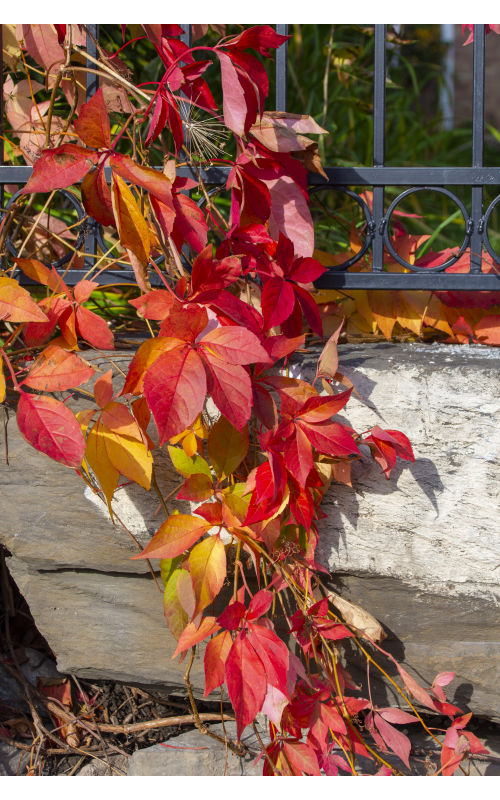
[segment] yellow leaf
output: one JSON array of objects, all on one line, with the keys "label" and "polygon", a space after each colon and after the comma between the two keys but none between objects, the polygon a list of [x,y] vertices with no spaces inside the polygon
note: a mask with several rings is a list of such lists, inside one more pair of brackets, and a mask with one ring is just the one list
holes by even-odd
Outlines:
[{"label": "yellow leaf", "polygon": [[224,545],[218,536],[211,536],[198,543],[191,552],[188,563],[196,599],[196,605],[194,616],[205,608],[215,599],[223,585],[226,575],[226,557]]},{"label": "yellow leaf", "polygon": [[106,449],[104,439],[99,433],[100,426],[99,421],[92,428],[87,437],[86,444],[85,459],[95,475],[106,499],[111,514],[111,500],[118,484],[119,475],[119,471],[114,467],[109,458]]},{"label": "yellow leaf", "polygon": [[197,451],[197,442],[195,434],[191,430],[185,437],[182,442],[182,446],[184,451],[188,457],[192,457]]},{"label": "yellow leaf", "polygon": [[400,293],[395,303],[397,314],[397,321],[402,327],[410,330],[418,336],[421,334],[422,324],[422,315],[417,312],[406,300],[404,296]]},{"label": "yellow leaf", "polygon": [[396,320],[394,305],[393,292],[373,291],[368,292],[368,298],[373,315],[379,328],[387,340],[390,340]]},{"label": "yellow leaf", "polygon": [[125,248],[131,250],[143,265],[148,265],[150,251],[150,237],[148,225],[141,212],[139,206],[127,184],[114,173],[112,181],[112,205],[121,243]]},{"label": "yellow leaf", "polygon": [[131,437],[119,434],[108,428],[105,424],[101,423],[99,431],[104,440],[108,458],[114,467],[122,474],[146,489],[150,490],[153,461],[152,456],[143,442]]}]

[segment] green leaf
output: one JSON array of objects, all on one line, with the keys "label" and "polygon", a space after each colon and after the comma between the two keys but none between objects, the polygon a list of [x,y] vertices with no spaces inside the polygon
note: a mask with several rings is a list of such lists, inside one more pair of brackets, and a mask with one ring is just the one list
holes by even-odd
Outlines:
[{"label": "green leaf", "polygon": [[165,588],[170,577],[173,573],[178,567],[183,558],[183,555],[173,558],[161,559],[160,564],[161,579]]},{"label": "green leaf", "polygon": [[[172,571],[165,586],[164,599],[164,615],[170,630],[174,637],[178,639],[188,623],[189,618],[188,615],[180,603],[177,592],[177,584],[183,573],[189,577],[185,570],[177,568]],[[171,562],[179,559],[167,560]]]},{"label": "green leaf", "polygon": [[208,453],[212,464],[219,478],[227,477],[234,472],[244,459],[248,451],[249,442],[247,425],[240,433],[222,414],[219,419],[215,424],[210,432],[208,439]]},{"label": "green leaf", "polygon": [[212,479],[212,474],[209,465],[201,455],[197,454],[191,457],[187,456],[183,449],[178,447],[168,446],[168,449],[174,468],[182,475],[187,478],[195,474],[203,474]]}]

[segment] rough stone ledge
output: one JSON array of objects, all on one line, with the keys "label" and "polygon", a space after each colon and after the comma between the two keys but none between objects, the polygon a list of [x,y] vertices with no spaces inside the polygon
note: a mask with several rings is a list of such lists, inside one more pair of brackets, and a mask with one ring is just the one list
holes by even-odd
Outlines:
[{"label": "rough stone ledge", "polygon": [[[319,558],[342,583],[347,596],[371,610],[390,631],[389,646],[409,665],[413,664],[429,684],[437,672],[454,668],[458,676],[452,688],[459,706],[500,720],[500,701],[498,696],[500,633],[498,614],[500,552],[498,475],[500,466],[500,350],[495,348],[382,344],[340,347],[340,367],[367,402],[361,403],[354,394],[346,410],[346,419],[360,432],[376,424],[404,431],[412,441],[416,464],[400,462],[387,482],[376,465],[367,462],[353,466],[353,488],[333,485],[325,498],[326,519],[322,521]],[[164,625],[161,600],[144,562],[129,560],[138,550],[124,529],[111,525],[104,504],[87,491],[74,472],[52,462],[25,443],[12,419],[9,425],[9,467],[0,463],[0,539],[10,551],[9,567],[28,602],[39,627],[57,655],[60,671],[156,686],[182,687],[182,667],[170,660],[174,642]],[[119,490],[116,505],[120,518],[143,546],[158,526],[156,497],[135,486]],[[161,489],[168,493],[176,483],[167,454],[160,453],[159,478]],[[310,357],[292,367],[292,373],[311,378],[315,370]],[[198,691],[203,687],[202,648],[194,665],[193,678]],[[93,360],[103,369],[110,365],[104,356]],[[79,399],[74,407],[85,407],[89,401]]]}]

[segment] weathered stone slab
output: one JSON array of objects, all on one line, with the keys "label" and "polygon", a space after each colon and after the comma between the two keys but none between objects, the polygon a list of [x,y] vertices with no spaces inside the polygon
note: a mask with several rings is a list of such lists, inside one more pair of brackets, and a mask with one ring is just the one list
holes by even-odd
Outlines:
[{"label": "weathered stone slab", "polygon": [[[360,432],[375,425],[405,431],[414,446],[416,464],[399,463],[389,482],[371,461],[353,465],[353,488],[333,484],[325,498],[319,559],[329,566],[349,597],[373,612],[390,631],[389,648],[429,682],[441,670],[456,669],[457,703],[478,713],[500,719],[500,700],[498,696],[500,632],[498,613],[500,550],[498,477],[500,465],[500,352],[495,348],[385,344],[340,347],[340,368],[352,381],[369,406],[352,397],[345,418]],[[8,562],[42,632],[57,654],[59,670],[90,676],[153,684],[182,685],[182,668],[170,659],[175,643],[163,624],[161,598],[144,563],[129,560],[138,549],[122,525],[112,526],[104,506],[71,471],[50,461],[24,443],[13,420],[9,426],[9,467],[0,462],[0,539],[14,556]],[[135,486],[120,489],[116,502],[118,517],[143,546],[159,525],[156,496]],[[165,455],[157,474],[163,492],[169,492],[176,484]],[[295,366],[306,378],[313,375],[311,359]],[[201,662],[197,660],[193,676],[198,690],[202,683]],[[105,370],[110,365],[102,358],[96,362]]]},{"label": "weathered stone slab", "polygon": [[[353,465],[353,488],[333,485],[322,506],[328,517],[321,523],[320,557],[332,569],[353,574],[397,577],[418,589],[459,597],[468,596],[498,602],[500,595],[500,495],[498,483],[500,464],[500,349],[470,346],[380,344],[369,346],[340,348],[340,368],[372,408],[360,402],[354,393],[346,409],[346,419],[360,432],[377,424],[383,428],[402,430],[412,442],[416,463],[399,462],[387,482],[375,462]],[[305,364],[301,369],[304,377],[313,378],[313,366]]]},{"label": "weathered stone slab", "polygon": [[[169,632],[163,617],[162,598],[149,574],[144,576],[69,569],[34,571],[20,559],[9,558],[8,565],[14,579],[33,612],[38,627],[49,643],[56,657],[59,672],[74,673],[86,678],[107,679],[139,684],[161,686],[168,690],[182,689],[185,666],[171,659],[176,644]],[[193,664],[191,678],[196,691],[203,692],[203,647],[199,647]]]},{"label": "weathered stone slab", "polygon": [[[240,757],[235,754],[221,743],[211,737],[202,735],[196,730],[185,733],[169,739],[167,748],[160,744],[138,750],[129,759],[128,776],[262,776],[262,760],[255,764],[255,758],[260,752],[260,747],[252,728],[246,728],[242,735],[242,742],[255,754]],[[236,739],[236,723],[226,722],[225,727],[228,736],[232,739]],[[223,726],[218,724],[209,728],[219,735],[223,736]],[[264,731],[260,731],[261,739]]]}]

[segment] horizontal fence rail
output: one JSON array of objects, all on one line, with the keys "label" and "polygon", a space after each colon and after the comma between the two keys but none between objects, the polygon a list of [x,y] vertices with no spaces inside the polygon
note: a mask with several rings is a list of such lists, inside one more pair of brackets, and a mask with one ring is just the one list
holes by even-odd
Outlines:
[{"label": "horizontal fence rail", "polygon": [[[311,194],[323,190],[346,193],[361,207],[366,223],[363,246],[359,252],[344,263],[328,270],[315,284],[320,289],[371,289],[500,291],[500,258],[491,245],[488,228],[491,215],[500,201],[500,193],[485,209],[483,199],[483,186],[500,186],[500,168],[483,167],[484,120],[485,25],[474,25],[472,163],[470,167],[385,167],[386,105],[387,64],[386,59],[386,25],[374,25],[373,140],[373,165],[350,167],[325,167],[326,177],[312,172],[308,178]],[[439,192],[455,203],[463,219],[464,238],[458,253],[437,267],[429,268],[406,262],[395,251],[389,235],[392,216],[400,202],[412,194],[426,191]],[[85,252],[84,270],[71,269],[64,279],[72,284],[81,279],[94,262],[98,249],[104,246],[103,234],[97,222],[88,219],[78,199],[71,192],[64,192],[76,209],[78,218],[82,223],[77,245]],[[286,42],[276,52],[276,85],[275,108],[282,111],[287,109],[287,46]],[[0,198],[3,207],[4,184],[21,185],[27,183],[33,167],[4,165],[2,140],[0,151]],[[193,173],[189,167],[180,167],[176,172],[181,176],[200,177],[208,186],[219,187],[226,185],[229,168],[213,167]],[[103,284],[135,282],[130,266],[125,264],[102,274],[96,279]],[[87,50],[90,56],[97,57],[98,25],[87,25]],[[446,272],[462,255],[469,256],[470,267],[467,273]],[[449,187],[470,187],[470,210]],[[409,272],[386,272],[384,266],[388,254]],[[359,187],[373,188],[373,208],[368,208],[364,198],[354,190]],[[483,257],[486,251],[498,268],[495,273],[482,273]],[[86,85],[87,100],[97,89],[97,76],[87,72]],[[388,204],[386,200],[386,187],[402,187],[400,194]],[[356,267],[366,255],[371,253],[370,271],[356,271]],[[184,25],[184,41],[190,45],[190,25]],[[288,25],[276,25],[277,32],[288,34]],[[11,254],[16,255],[12,243],[7,242]],[[153,274],[150,281],[155,286],[159,279]],[[106,178],[110,181],[110,169],[105,169]],[[31,282],[24,275],[19,278],[25,283]],[[61,269],[64,264],[57,262],[55,266]]]}]

